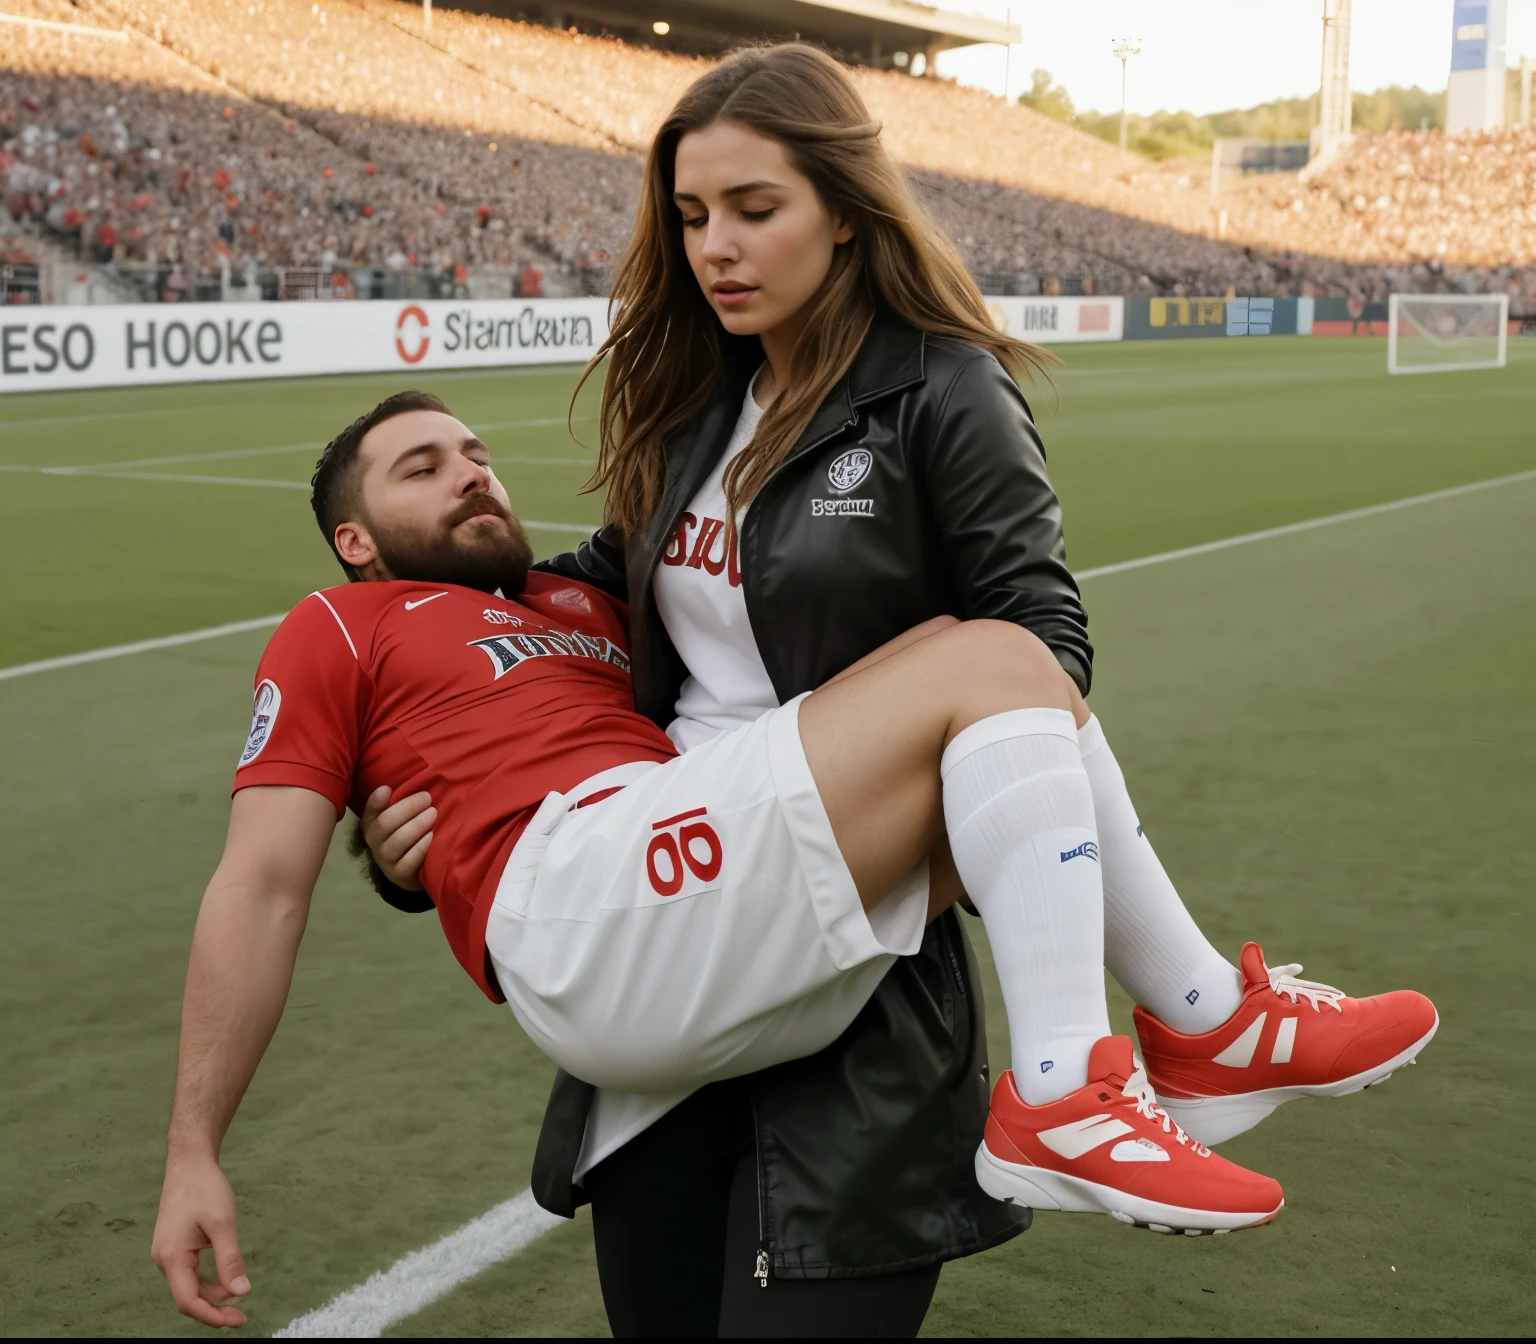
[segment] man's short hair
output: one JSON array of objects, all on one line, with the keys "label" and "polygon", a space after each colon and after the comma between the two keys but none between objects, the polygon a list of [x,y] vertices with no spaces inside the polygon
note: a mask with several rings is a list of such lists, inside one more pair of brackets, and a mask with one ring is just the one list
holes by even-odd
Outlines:
[{"label": "man's short hair", "polygon": [[391,395],[357,419],[327,444],[317,462],[313,476],[311,502],[319,528],[350,581],[357,581],[360,576],[341,556],[335,545],[335,532],[340,523],[360,520],[362,503],[358,482],[357,461],[360,444],[373,428],[401,414],[423,410],[452,414],[436,395],[418,390],[406,390]]}]

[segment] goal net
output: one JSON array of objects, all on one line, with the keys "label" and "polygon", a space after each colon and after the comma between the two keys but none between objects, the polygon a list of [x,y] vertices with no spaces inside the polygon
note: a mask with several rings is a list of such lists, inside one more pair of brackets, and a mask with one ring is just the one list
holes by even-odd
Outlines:
[{"label": "goal net", "polygon": [[1388,367],[1391,374],[1424,373],[1505,367],[1509,301],[1506,295],[1395,295],[1390,296]]}]

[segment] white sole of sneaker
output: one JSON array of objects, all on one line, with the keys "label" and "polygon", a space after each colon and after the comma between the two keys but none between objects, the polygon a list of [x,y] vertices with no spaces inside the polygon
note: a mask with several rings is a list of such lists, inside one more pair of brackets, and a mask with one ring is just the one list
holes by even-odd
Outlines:
[{"label": "white sole of sneaker", "polygon": [[1177,1124],[1200,1143],[1212,1148],[1256,1126],[1283,1103],[1306,1097],[1336,1097],[1350,1094],[1384,1081],[1397,1069],[1414,1062],[1417,1055],[1435,1035],[1439,1023],[1437,1014],[1435,1023],[1424,1037],[1398,1055],[1352,1077],[1328,1084],[1277,1088],[1229,1096],[1193,1099],[1158,1097],[1158,1103]]},{"label": "white sole of sneaker", "polygon": [[1270,1211],[1240,1213],[1190,1209],[1136,1197],[1124,1191],[1040,1167],[1013,1164],[994,1156],[983,1142],[976,1151],[975,1168],[978,1182],[984,1191],[998,1200],[1040,1210],[1107,1214],[1122,1222],[1164,1233],[1194,1236],[1223,1233],[1268,1223],[1280,1214],[1284,1201]]}]

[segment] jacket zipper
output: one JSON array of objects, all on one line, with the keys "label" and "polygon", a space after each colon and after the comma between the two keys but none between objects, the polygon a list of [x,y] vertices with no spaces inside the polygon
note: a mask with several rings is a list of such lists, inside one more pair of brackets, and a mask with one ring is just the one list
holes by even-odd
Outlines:
[{"label": "jacket zipper", "polygon": [[756,1255],[753,1277],[757,1280],[760,1288],[767,1289],[770,1270],[769,1254],[766,1249],[766,1237],[764,1209],[763,1187],[755,1097],[750,1102],[753,1120],[754,1142],[754,1160],[756,1180],[760,1246]]},{"label": "jacket zipper", "polygon": [[953,944],[948,935],[947,930],[942,930],[941,935],[944,941],[945,951],[949,961],[957,990],[962,997],[966,997],[966,984]]}]

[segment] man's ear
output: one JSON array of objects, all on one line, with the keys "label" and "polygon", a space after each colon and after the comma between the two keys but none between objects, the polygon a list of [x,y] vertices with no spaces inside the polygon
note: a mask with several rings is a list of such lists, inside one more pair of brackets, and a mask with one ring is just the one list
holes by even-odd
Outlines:
[{"label": "man's ear", "polygon": [[363,524],[351,520],[338,525],[334,534],[334,545],[341,559],[354,570],[364,571],[378,559],[378,551],[371,534]]}]

